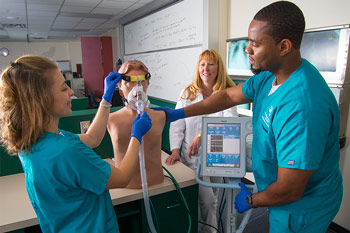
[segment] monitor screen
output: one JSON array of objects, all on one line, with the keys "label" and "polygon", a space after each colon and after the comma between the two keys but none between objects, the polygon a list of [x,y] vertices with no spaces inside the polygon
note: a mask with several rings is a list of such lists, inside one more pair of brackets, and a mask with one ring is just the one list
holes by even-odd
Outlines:
[{"label": "monitor screen", "polygon": [[241,128],[240,124],[208,124],[207,137],[207,162],[206,160],[207,167],[240,167],[240,142]]},{"label": "monitor screen", "polygon": [[312,29],[308,30],[304,33],[300,49],[302,57],[306,59],[316,67],[320,72],[323,77],[329,85],[340,85],[344,84],[346,77],[345,77],[348,64],[350,32],[349,25],[344,25],[331,28]]},{"label": "monitor screen", "polygon": [[202,166],[201,171],[203,176],[218,176],[235,178],[244,177],[246,170],[246,138],[252,131],[252,124],[251,117],[203,117],[202,124],[202,149],[201,164]]},{"label": "monitor screen", "polygon": [[71,61],[56,61],[56,63],[58,67],[61,72],[69,72],[71,71],[70,62]]},{"label": "monitor screen", "polygon": [[311,32],[305,32],[302,40],[301,49],[300,47],[302,57],[306,59],[311,63],[321,72],[323,71],[334,72],[336,71],[337,57],[339,46],[340,32],[340,28],[335,30],[319,31],[314,32],[310,31]]},{"label": "monitor screen", "polygon": [[239,38],[241,39],[236,39],[227,41],[227,66],[228,74],[234,76],[249,76],[249,77],[253,75],[250,68],[251,66],[249,62],[248,54],[244,52],[246,47],[247,47],[249,40],[246,38]]}]

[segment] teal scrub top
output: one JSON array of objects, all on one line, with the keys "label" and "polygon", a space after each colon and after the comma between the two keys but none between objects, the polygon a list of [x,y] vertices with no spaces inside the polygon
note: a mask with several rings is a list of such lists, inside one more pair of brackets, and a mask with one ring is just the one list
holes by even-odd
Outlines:
[{"label": "teal scrub top", "polygon": [[42,232],[119,232],[116,215],[114,211],[113,206],[109,192],[106,188],[111,170],[109,164],[103,160],[90,148],[80,141],[79,136],[59,129],[60,134],[47,132],[32,148],[31,153],[26,154],[24,151],[19,155],[25,174],[27,191],[32,205],[37,215]]},{"label": "teal scrub top", "polygon": [[253,102],[253,132],[252,165],[257,186],[259,191],[265,190],[269,185],[277,180],[278,167],[306,170],[315,170],[306,186],[303,196],[300,200],[281,206],[272,208],[278,210],[285,210],[292,213],[304,213],[338,205],[342,198],[342,178],[339,168],[340,149],[339,144],[339,132],[340,116],[336,99],[325,81],[317,69],[304,58],[301,64],[283,84],[273,93],[269,95],[275,76],[268,70],[255,75],[245,82],[242,89],[245,97]]}]

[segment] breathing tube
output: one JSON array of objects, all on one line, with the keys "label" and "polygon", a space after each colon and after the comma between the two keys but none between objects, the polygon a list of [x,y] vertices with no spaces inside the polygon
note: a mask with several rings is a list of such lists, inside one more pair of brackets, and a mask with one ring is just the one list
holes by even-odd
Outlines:
[{"label": "breathing tube", "polygon": [[[152,214],[150,208],[149,196],[148,191],[147,177],[146,173],[144,155],[144,147],[143,138],[142,141],[139,152],[140,171],[141,177],[145,208],[148,224],[150,229],[152,233],[156,233],[152,218]],[[138,114],[142,115],[144,111],[144,108],[148,106],[149,104],[147,96],[143,90],[142,81],[138,77],[137,82],[137,84],[128,95],[128,102],[129,106],[138,112]]]}]

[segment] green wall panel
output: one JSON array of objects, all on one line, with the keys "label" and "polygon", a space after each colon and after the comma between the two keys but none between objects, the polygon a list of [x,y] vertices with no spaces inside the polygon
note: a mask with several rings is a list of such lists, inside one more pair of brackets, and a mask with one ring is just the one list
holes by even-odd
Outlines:
[{"label": "green wall panel", "polygon": [[[169,131],[170,123],[166,123],[163,130],[162,137],[162,149],[168,153],[171,154],[169,138]],[[165,101],[153,98],[150,97],[149,99],[151,104],[158,106],[168,107],[174,109],[175,109],[176,104],[172,102]]]},{"label": "green wall panel", "polygon": [[76,98],[72,99],[71,103],[72,105],[71,109],[73,110],[71,111],[82,110],[86,109],[90,106],[89,105],[88,97],[82,97],[80,98]]},{"label": "green wall panel", "polygon": [[18,156],[11,156],[6,152],[5,148],[1,147],[0,148],[0,176],[12,175],[13,174],[22,173],[23,171],[21,164],[19,160]]},{"label": "green wall panel", "polygon": [[[66,117],[62,117],[60,120],[59,124],[59,128],[64,130],[78,134],[82,133],[81,132],[81,122],[88,121],[91,123],[98,109],[89,109],[85,110],[73,111],[72,114]],[[93,150],[103,158],[113,158],[113,149],[110,137],[108,133],[108,131],[106,131],[105,135],[100,145],[96,148]],[[122,108],[123,107],[112,107],[110,112],[113,112],[118,110]]]},{"label": "green wall panel", "polygon": [[[77,133],[77,134],[81,133],[80,122],[85,121],[92,121],[98,109],[85,109],[83,110],[79,110],[73,111],[71,115],[61,118],[59,124],[59,128],[70,132]],[[9,156],[6,152],[4,148],[0,147],[0,176],[15,174],[23,172],[21,164],[17,156]],[[103,158],[113,158],[113,149],[110,137],[107,131],[100,145],[93,150],[98,154]],[[162,149],[167,152],[170,152],[169,133],[169,128],[170,124],[166,122],[162,135]],[[150,107],[163,106],[174,108],[176,107],[174,103],[151,98],[150,99],[151,104]],[[86,99],[78,100],[78,108],[84,108]],[[123,107],[112,107],[111,112],[117,111]]]}]

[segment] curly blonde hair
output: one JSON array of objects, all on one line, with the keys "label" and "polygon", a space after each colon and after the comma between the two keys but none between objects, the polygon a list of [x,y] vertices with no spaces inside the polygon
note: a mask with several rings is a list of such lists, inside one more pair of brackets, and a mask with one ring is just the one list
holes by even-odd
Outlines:
[{"label": "curly blonde hair", "polygon": [[193,101],[196,97],[198,93],[203,93],[204,89],[203,88],[203,82],[201,78],[200,77],[199,70],[200,62],[204,59],[211,60],[209,61],[214,61],[218,66],[218,74],[216,78],[216,81],[213,87],[213,93],[218,92],[225,89],[229,87],[235,86],[234,82],[230,79],[227,73],[222,59],[219,53],[216,51],[212,49],[208,49],[203,51],[200,55],[197,63],[196,70],[192,83],[186,87],[181,98],[187,100]]},{"label": "curly blonde hair", "polygon": [[52,71],[58,68],[55,62],[43,57],[34,55],[25,55],[19,58],[3,71],[1,76],[0,91],[0,138],[1,142],[9,153],[9,154],[14,155],[25,150],[28,154],[32,145],[34,145],[47,129],[50,119],[49,109],[53,104],[53,98],[51,91],[54,81],[51,77]]}]

